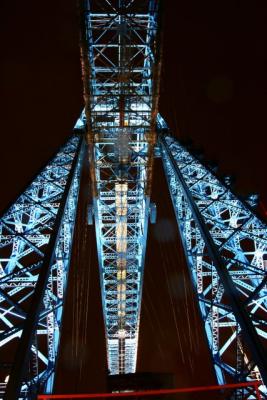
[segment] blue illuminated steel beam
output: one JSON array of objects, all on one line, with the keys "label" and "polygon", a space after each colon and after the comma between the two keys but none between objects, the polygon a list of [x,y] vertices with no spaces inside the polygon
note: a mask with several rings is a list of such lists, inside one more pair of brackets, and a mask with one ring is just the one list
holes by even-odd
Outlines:
[{"label": "blue illuminated steel beam", "polygon": [[121,0],[115,1],[101,0],[84,3],[81,44],[85,99],[86,103],[85,112],[87,118],[89,154],[94,203],[89,208],[89,223],[94,213],[100,272],[109,369],[112,374],[135,372],[136,366],[139,322],[148,218],[150,211],[150,199],[154,145],[156,141],[155,129],[157,112],[160,57],[158,38],[158,1]]},{"label": "blue illuminated steel beam", "polygon": [[0,219],[0,351],[1,397],[10,400],[20,398],[33,399],[39,390],[48,393],[52,393],[55,371],[56,358],[58,354],[63,305],[71,254],[72,242],[77,206],[81,168],[84,151],[84,139],[82,135],[73,135],[6,212]]},{"label": "blue illuminated steel beam", "polygon": [[[222,384],[231,381],[262,380],[267,384],[267,289],[266,285],[267,277],[266,271],[267,263],[267,225],[257,217],[248,203],[239,199],[231,190],[229,186],[220,180],[210,168],[204,165],[188,151],[174,138],[169,135],[161,135],[159,140],[164,167],[185,252],[208,341],[218,382]],[[167,128],[163,120],[159,117],[159,128]],[[266,393],[266,387],[262,385],[261,390]]]}]

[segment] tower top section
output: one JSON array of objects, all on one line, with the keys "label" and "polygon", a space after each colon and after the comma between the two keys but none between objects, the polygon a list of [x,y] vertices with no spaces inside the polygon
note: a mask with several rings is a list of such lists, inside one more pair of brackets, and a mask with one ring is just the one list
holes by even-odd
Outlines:
[{"label": "tower top section", "polygon": [[82,2],[82,14],[81,45],[85,103],[86,107],[85,111],[88,125],[88,137],[90,141],[97,141],[102,134],[108,129],[109,135],[114,137],[114,130],[127,128],[128,134],[131,129],[141,128],[151,135],[150,140],[155,139],[151,133],[155,131],[155,127],[158,103],[158,95],[160,64],[160,49],[158,37],[159,33],[159,0],[146,0],[141,2],[137,0],[101,0]]}]

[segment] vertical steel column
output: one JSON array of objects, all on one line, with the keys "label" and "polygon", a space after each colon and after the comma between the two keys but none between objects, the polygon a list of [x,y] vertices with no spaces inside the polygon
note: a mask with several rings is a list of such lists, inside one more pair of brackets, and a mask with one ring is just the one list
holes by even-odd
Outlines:
[{"label": "vertical steel column", "polygon": [[[35,179],[32,183],[3,216],[0,221],[0,257],[1,275],[0,279],[1,309],[0,319],[1,323],[0,345],[1,349],[1,359],[5,360],[8,373],[6,379],[1,371],[2,376],[7,384],[4,399],[17,399],[20,395],[26,398],[32,398],[36,395],[39,388],[48,392],[52,391],[56,359],[57,358],[64,296],[66,288],[79,189],[79,183],[84,147],[83,135],[73,135]],[[6,385],[2,384],[2,390]]]},{"label": "vertical steel column", "polygon": [[266,320],[267,311],[266,288],[267,226],[256,217],[249,205],[243,202],[234,195],[228,186],[223,184],[210,169],[202,164],[172,137],[160,135],[160,142],[164,167],[188,263],[198,299],[199,305],[212,355],[215,369],[219,383],[224,383],[230,376],[236,380],[253,379],[261,377],[266,385],[267,377],[266,341],[267,337]]}]

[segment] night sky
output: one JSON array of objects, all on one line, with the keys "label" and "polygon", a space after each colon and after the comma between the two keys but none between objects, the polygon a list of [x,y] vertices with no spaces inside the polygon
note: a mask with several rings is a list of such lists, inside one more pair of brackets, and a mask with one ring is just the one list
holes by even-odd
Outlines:
[{"label": "night sky", "polygon": [[[267,119],[266,115],[267,93],[267,6],[266,2],[224,1],[196,1],[162,0],[165,6],[163,48],[163,60],[160,109],[176,136],[184,140],[192,139],[194,146],[205,150],[206,159],[218,161],[220,173],[236,175],[236,189],[242,195],[257,191],[261,196],[261,214],[267,209],[266,176],[265,172]],[[83,107],[76,0],[15,1],[3,0],[0,7],[1,51],[1,138],[0,177],[1,187],[0,210],[4,209],[20,192],[69,134]],[[137,370],[172,372],[176,373],[178,386],[211,383],[212,379],[206,349],[190,287],[169,198],[160,163],[156,161],[152,197],[158,207],[158,223],[150,227],[146,261],[143,313],[141,320],[140,351]],[[59,367],[58,390],[102,390],[105,370],[104,344],[96,262],[95,240],[93,228],[84,229],[85,208],[87,192],[84,183],[80,203],[79,221],[70,280],[71,285],[67,300],[68,315],[65,319],[65,331]],[[84,317],[85,308],[89,310],[86,323]],[[78,324],[80,328],[78,333],[72,328]],[[86,300],[80,301],[83,292]]]}]

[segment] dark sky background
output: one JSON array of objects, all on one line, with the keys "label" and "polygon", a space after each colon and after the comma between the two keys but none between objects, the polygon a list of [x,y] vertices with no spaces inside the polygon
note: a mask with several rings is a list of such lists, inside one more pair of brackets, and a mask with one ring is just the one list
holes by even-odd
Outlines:
[{"label": "dark sky background", "polygon": [[[191,138],[195,146],[205,149],[206,159],[219,161],[219,173],[233,173],[236,177],[236,188],[241,195],[257,191],[261,196],[261,215],[267,207],[266,175],[267,81],[266,77],[267,63],[267,3],[263,1],[196,1],[162,0],[165,6],[162,75],[160,109],[176,136],[182,139]],[[3,0],[0,5],[1,53],[1,137],[0,178],[1,186],[0,209],[4,209],[20,192],[69,134],[83,106],[78,39],[78,20],[75,0],[15,1]],[[158,223],[150,227],[146,261],[143,313],[141,320],[140,350],[137,370],[172,372],[176,374],[178,386],[212,383],[212,378],[204,338],[201,331],[175,226],[175,222],[159,160],[155,166],[152,197],[158,204]],[[68,309],[59,368],[58,391],[102,390],[105,370],[104,346],[94,234],[93,229],[84,227],[84,214],[87,192],[84,183],[80,203],[79,221],[70,280],[71,285],[67,300]],[[89,311],[85,322],[85,308]],[[79,333],[73,326],[79,326]]]},{"label": "dark sky background", "polygon": [[[204,148],[207,159],[218,160],[221,173],[233,173],[236,177],[236,185],[240,192],[259,192],[266,208],[267,206],[265,163],[266,152],[265,141],[267,128],[266,109],[267,98],[266,55],[267,30],[266,26],[267,6],[265,1],[248,2],[240,1],[206,1],[202,2],[171,0],[163,0],[165,6],[163,60],[160,109],[177,137],[192,138],[195,145]],[[75,0],[50,0],[39,2],[33,0],[19,1],[2,0],[0,6],[1,42],[1,146],[0,171],[1,191],[0,210],[15,197],[34,173],[45,163],[70,132],[82,108],[83,103],[78,42],[78,20]]]}]

